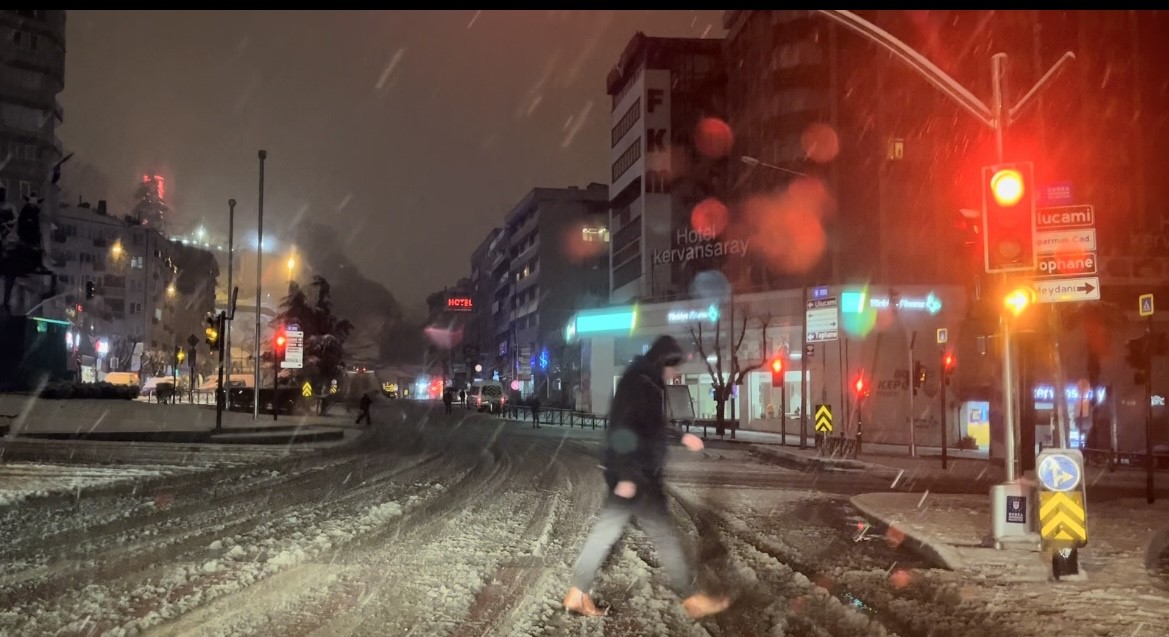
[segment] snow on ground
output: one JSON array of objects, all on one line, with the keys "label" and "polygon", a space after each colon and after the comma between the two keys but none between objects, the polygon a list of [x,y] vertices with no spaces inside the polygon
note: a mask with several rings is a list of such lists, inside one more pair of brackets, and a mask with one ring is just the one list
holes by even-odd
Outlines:
[{"label": "snow on ground", "polygon": [[9,506],[30,498],[62,494],[74,494],[81,490],[130,483],[147,478],[196,472],[207,467],[163,465],[111,466],[36,463],[30,462],[7,462],[0,465],[0,507]]}]

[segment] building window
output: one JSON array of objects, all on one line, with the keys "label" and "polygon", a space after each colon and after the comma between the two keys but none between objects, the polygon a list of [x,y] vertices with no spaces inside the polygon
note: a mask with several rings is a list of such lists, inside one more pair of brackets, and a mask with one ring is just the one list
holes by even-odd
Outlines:
[{"label": "building window", "polygon": [[612,129],[611,134],[611,148],[616,146],[618,143],[640,118],[641,101],[639,97],[631,106]]},{"label": "building window", "polygon": [[21,180],[19,183],[19,193],[21,198],[30,197],[32,196],[32,185],[30,182]]},{"label": "building window", "polygon": [[612,182],[616,183],[621,176],[630,169],[641,156],[642,150],[642,139],[639,135],[630,145],[612,165]]},{"label": "building window", "polygon": [[585,242],[604,242],[606,243],[610,241],[608,229],[603,227],[584,227],[582,230],[582,237]]},{"label": "building window", "polygon": [[133,256],[130,261],[131,267],[134,269],[143,269],[144,258],[141,256]]},{"label": "building window", "polygon": [[26,160],[35,161],[38,155],[38,148],[34,145],[25,145],[24,151],[24,155]]}]

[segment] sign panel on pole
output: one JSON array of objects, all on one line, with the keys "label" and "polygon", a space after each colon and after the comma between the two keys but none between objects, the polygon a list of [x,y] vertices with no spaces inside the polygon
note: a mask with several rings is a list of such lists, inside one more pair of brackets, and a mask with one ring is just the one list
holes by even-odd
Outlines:
[{"label": "sign panel on pole", "polygon": [[1038,254],[1054,254],[1068,252],[1093,251],[1097,250],[1096,232],[1095,228],[1076,228],[1072,229],[1038,231],[1035,236],[1035,246]]},{"label": "sign panel on pole", "polygon": [[1038,280],[1033,282],[1037,303],[1079,302],[1101,299],[1099,277],[1071,277],[1058,279]]},{"label": "sign panel on pole", "polygon": [[837,301],[835,297],[808,301],[806,305],[806,342],[810,343],[834,341],[838,339],[839,329],[839,322]]},{"label": "sign panel on pole", "polygon": [[304,338],[304,333],[297,330],[288,329],[285,333],[286,339],[285,355],[281,363],[281,368],[288,369],[298,369],[303,368]]}]

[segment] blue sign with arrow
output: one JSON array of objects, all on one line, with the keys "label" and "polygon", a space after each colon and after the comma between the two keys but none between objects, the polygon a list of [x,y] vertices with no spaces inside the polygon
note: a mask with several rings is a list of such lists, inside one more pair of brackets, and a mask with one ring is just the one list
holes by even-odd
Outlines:
[{"label": "blue sign with arrow", "polygon": [[1070,491],[1078,487],[1082,479],[1082,467],[1072,456],[1055,453],[1051,453],[1042,459],[1037,469],[1037,476],[1044,487],[1050,491],[1065,492]]}]

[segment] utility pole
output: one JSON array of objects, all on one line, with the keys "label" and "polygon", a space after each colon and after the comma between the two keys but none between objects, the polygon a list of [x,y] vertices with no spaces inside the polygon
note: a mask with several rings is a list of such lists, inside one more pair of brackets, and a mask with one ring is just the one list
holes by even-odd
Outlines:
[{"label": "utility pole", "polygon": [[808,288],[806,281],[802,288],[802,297],[801,314],[802,318],[801,339],[803,350],[801,357],[801,377],[800,386],[801,390],[800,439],[799,449],[807,449],[808,421],[808,400],[811,394],[808,388],[808,379],[807,374],[808,368],[807,316]]},{"label": "utility pole", "polygon": [[[229,304],[233,302],[232,293],[233,287],[234,245],[234,209],[237,201],[233,198],[228,201],[229,209],[228,258],[228,270],[226,290]],[[224,347],[228,350],[225,355],[221,355],[221,359],[220,363],[222,366],[225,358],[228,369],[229,380],[230,380],[231,358],[230,346],[231,340],[231,328],[229,322],[223,331],[219,332],[223,337],[221,347],[221,351]],[[234,311],[233,307],[230,311]]]},{"label": "utility pole", "polygon": [[261,341],[261,320],[262,316],[261,307],[262,297],[261,290],[262,268],[263,233],[264,176],[264,165],[267,155],[266,150],[258,150],[259,164],[259,184],[257,234],[256,296],[255,305],[255,343],[254,356],[253,417],[258,420],[259,412],[259,401],[261,357],[262,346]]}]

